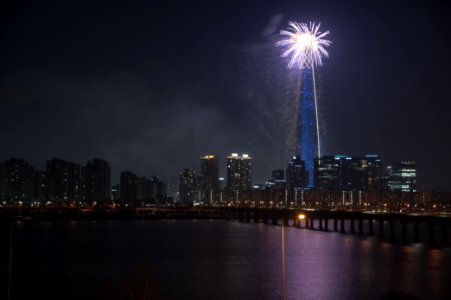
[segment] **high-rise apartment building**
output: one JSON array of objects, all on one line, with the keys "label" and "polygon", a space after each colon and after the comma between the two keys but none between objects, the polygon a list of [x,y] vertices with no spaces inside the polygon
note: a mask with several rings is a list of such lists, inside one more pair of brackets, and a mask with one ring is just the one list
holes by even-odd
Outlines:
[{"label": "high-rise apartment building", "polygon": [[234,191],[251,190],[252,186],[252,158],[247,154],[238,155],[237,153],[233,153],[227,157],[227,189]]},{"label": "high-rise apartment building", "polygon": [[179,198],[180,202],[186,205],[192,205],[194,202],[196,198],[196,176],[195,172],[191,169],[187,168],[183,170],[185,171],[180,172],[179,177]]},{"label": "high-rise apartment building", "polygon": [[81,188],[80,165],[78,164],[60,159],[54,158],[46,162],[46,169],[44,179],[45,188],[43,192],[48,201],[57,202],[74,202],[81,199]]},{"label": "high-rise apartment building", "polygon": [[120,175],[120,197],[122,205],[133,205],[137,200],[137,176],[133,173],[130,171],[122,171]]},{"label": "high-rise apartment building", "polygon": [[219,200],[219,158],[214,155],[204,155],[201,159],[200,177],[197,183],[199,190],[199,198],[205,203],[212,203]]},{"label": "high-rise apartment building", "polygon": [[111,199],[111,183],[111,171],[109,163],[107,161],[100,159],[94,159],[87,162],[86,166],[82,168],[82,185],[83,201],[87,202],[91,202],[104,203]]},{"label": "high-rise apartment building", "polygon": [[26,161],[22,159],[11,158],[11,159],[5,161],[0,166],[0,201],[7,203],[13,203],[31,201],[34,196],[34,179],[35,175],[34,168]]}]

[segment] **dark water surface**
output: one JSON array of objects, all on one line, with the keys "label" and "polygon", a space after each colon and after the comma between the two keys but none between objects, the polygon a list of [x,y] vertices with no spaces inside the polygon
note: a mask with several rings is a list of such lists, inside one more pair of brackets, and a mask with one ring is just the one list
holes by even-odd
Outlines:
[{"label": "dark water surface", "polygon": [[[12,299],[116,299],[132,285],[139,293],[144,291],[144,282],[148,283],[150,291],[162,299],[282,299],[282,227],[260,224],[249,224],[222,220],[206,221],[177,220],[173,221],[109,221],[93,222],[87,221],[65,222],[18,222],[15,226],[14,238]],[[379,242],[378,238],[362,238],[355,236],[285,227],[285,257],[286,299],[378,299],[389,291],[408,293],[427,299],[451,299],[451,249],[433,250],[422,244],[406,246]]]}]

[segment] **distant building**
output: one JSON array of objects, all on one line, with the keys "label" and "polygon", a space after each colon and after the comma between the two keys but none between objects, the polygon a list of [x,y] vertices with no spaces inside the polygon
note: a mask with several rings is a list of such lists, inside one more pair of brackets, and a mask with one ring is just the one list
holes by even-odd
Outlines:
[{"label": "distant building", "polygon": [[274,181],[281,180],[285,180],[284,171],[283,169],[276,169],[272,170],[272,180]]},{"label": "distant building", "polygon": [[111,193],[111,171],[109,163],[107,161],[100,159],[94,159],[87,162],[86,166],[82,168],[82,180],[83,202],[92,202],[105,203],[111,199],[110,191]]},{"label": "distant building", "polygon": [[198,180],[198,183],[200,198],[204,203],[211,203],[215,202],[219,200],[219,157],[212,155],[206,155],[201,158],[201,165],[200,180]]},{"label": "distant building", "polygon": [[167,196],[173,198],[175,198],[178,193],[178,176],[171,176],[168,181],[167,184]]},{"label": "distant building", "polygon": [[[271,173],[271,179],[267,180],[265,185],[264,186],[269,188],[278,189],[286,189],[287,187],[287,183],[285,179],[284,169],[273,169]],[[253,188],[254,191],[262,189],[260,185],[260,188],[256,188],[256,185],[254,185]]]},{"label": "distant building", "polygon": [[112,201],[117,202],[120,200],[120,184],[114,184],[116,185],[112,185],[111,191],[111,195]]},{"label": "distant building", "polygon": [[137,177],[136,180],[136,200],[141,203],[144,203],[150,201],[151,195],[150,188],[151,190],[151,185],[150,180],[143,176],[141,177]]},{"label": "distant building", "polygon": [[137,177],[135,174],[130,171],[122,171],[120,175],[120,194],[121,204],[124,205],[134,205],[137,200]]},{"label": "distant building", "polygon": [[416,178],[417,176],[417,171],[416,162],[410,161],[402,161],[400,162],[393,163],[392,168],[392,175],[389,181],[389,188],[391,191],[414,192],[416,192],[417,186]]},{"label": "distant building", "polygon": [[20,202],[31,201],[34,196],[34,184],[35,174],[34,167],[30,166],[28,162],[22,159],[11,158],[11,159],[4,161],[0,166],[0,201],[11,204]]},{"label": "distant building", "polygon": [[362,191],[371,190],[376,190],[380,189],[381,183],[381,161],[377,155],[367,155],[363,158],[359,157],[351,157],[344,155],[336,155],[334,156],[324,156],[320,158],[316,158],[314,166],[315,172],[315,188],[319,190],[345,190],[349,191],[356,190]]},{"label": "distant building", "polygon": [[392,166],[386,166],[385,169],[382,174],[380,181],[380,190],[387,191],[391,190],[390,189],[390,183],[393,173],[393,171]]},{"label": "distant building", "polygon": [[367,169],[368,183],[368,190],[371,191],[376,191],[381,189],[382,171],[382,163],[378,155],[373,154],[369,154],[364,157],[362,162],[364,167]]},{"label": "distant building", "polygon": [[227,157],[227,188],[234,191],[251,190],[252,186],[252,158],[248,154],[238,155],[237,153],[233,153]]},{"label": "distant building", "polygon": [[233,153],[227,157],[227,191],[229,199],[242,200],[249,200],[252,196],[252,158],[247,154],[238,155],[237,153]]},{"label": "distant building", "polygon": [[314,185],[316,189],[321,190],[338,190],[340,187],[339,168],[340,166],[339,159],[336,159],[335,156],[324,156],[320,158],[315,158],[314,169]]},{"label": "distant building", "polygon": [[[37,204],[45,204],[48,199],[47,197],[48,193],[46,185],[46,174],[45,170],[44,172],[35,171],[34,174],[34,186],[33,191],[34,197],[33,201],[37,202]],[[80,193],[81,191],[81,185],[80,188]]]},{"label": "distant building", "polygon": [[151,176],[149,179],[150,186],[150,190],[152,201],[155,201],[161,203],[165,202],[168,200],[167,195],[167,183],[163,181],[157,176]]},{"label": "distant building", "polygon": [[196,198],[196,175],[194,171],[190,168],[187,168],[183,170],[185,171],[180,172],[179,177],[179,196],[180,202],[186,205],[192,205],[194,202]]},{"label": "distant building", "polygon": [[308,175],[306,170],[304,161],[302,160],[301,160],[300,156],[293,156],[291,160],[288,163],[288,165],[286,171],[286,180],[288,188],[292,189],[303,188],[307,186]]},{"label": "distant building", "polygon": [[60,159],[54,158],[46,162],[46,169],[43,182],[44,182],[45,186],[43,193],[46,197],[48,201],[57,202],[74,202],[81,199],[81,188],[80,165],[78,164]]},{"label": "distant building", "polygon": [[363,191],[368,189],[368,170],[363,160],[359,157],[344,157],[339,157],[340,163],[340,189],[350,191],[355,190],[359,190]]}]

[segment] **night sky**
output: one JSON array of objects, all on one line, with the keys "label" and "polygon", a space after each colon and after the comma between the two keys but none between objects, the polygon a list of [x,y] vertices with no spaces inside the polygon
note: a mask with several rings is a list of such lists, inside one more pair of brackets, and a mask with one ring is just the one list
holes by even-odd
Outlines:
[{"label": "night sky", "polygon": [[221,156],[221,175],[225,173],[225,157],[229,152],[249,153],[254,159],[254,183],[265,182],[273,168],[284,168],[292,152],[294,111],[299,73],[285,68],[286,61],[279,57],[281,50],[274,47],[278,32],[286,27],[289,20],[321,22],[321,30],[330,30],[330,57],[317,72],[322,129],[327,153],[352,155],[379,154],[386,165],[401,160],[415,160],[418,164],[420,189],[451,190],[451,118],[450,9],[444,1],[310,1],[276,1],[258,2],[236,1],[211,1],[207,4],[191,1],[9,1],[0,5],[0,161],[15,157],[24,158],[42,171],[46,160],[55,157],[83,163],[95,157],[107,159],[112,167],[112,183],[118,182],[120,170],[130,170],[141,176],[159,175],[169,179],[187,166],[199,170],[200,156],[210,153]]}]

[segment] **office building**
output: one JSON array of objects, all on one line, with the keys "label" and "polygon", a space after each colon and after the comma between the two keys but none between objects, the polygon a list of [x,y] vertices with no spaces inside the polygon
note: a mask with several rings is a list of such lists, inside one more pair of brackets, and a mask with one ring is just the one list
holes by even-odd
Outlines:
[{"label": "office building", "polygon": [[392,175],[389,181],[389,188],[391,191],[414,192],[416,192],[417,186],[416,178],[417,176],[416,162],[410,161],[403,161],[399,162],[393,163],[392,168]]},{"label": "office building", "polygon": [[298,189],[306,187],[307,185],[308,176],[304,161],[299,158],[301,157],[297,155],[292,157],[292,159],[288,163],[286,171],[286,181],[288,188],[293,189]]}]

